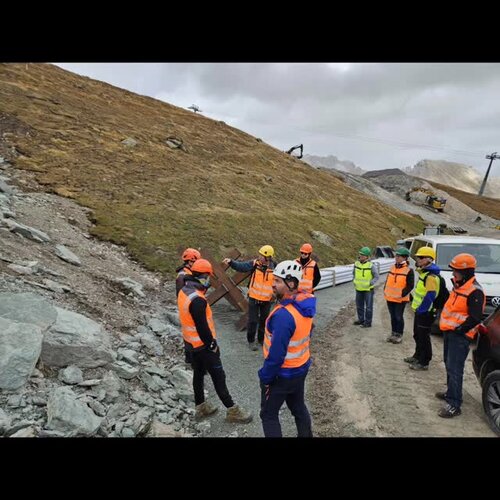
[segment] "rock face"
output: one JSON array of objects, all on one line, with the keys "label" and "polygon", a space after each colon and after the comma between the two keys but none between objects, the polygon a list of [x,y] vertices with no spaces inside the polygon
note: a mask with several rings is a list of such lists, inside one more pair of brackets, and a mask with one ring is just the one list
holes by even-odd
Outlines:
[{"label": "rock face", "polygon": [[37,361],[40,355],[43,337],[41,328],[37,326],[24,323],[20,323],[8,319],[0,318],[0,389],[9,390],[14,390],[23,386],[34,370]]},{"label": "rock face", "polygon": [[[472,167],[463,164],[445,161],[422,160],[412,167],[406,167],[404,170],[410,175],[418,177],[427,180],[450,186],[463,191],[474,193],[478,193],[484,174],[480,173]],[[500,198],[500,179],[490,176],[485,189],[484,195],[489,197]]]},{"label": "rock face", "polygon": [[43,332],[56,321],[57,313],[54,307],[42,297],[33,293],[0,293],[0,317],[13,320],[19,322],[33,324],[40,327]]},{"label": "rock face", "polygon": [[76,399],[76,395],[70,388],[64,387],[58,387],[50,395],[47,405],[47,415],[48,419],[47,426],[48,429],[60,432],[69,437],[80,436],[91,436],[96,433],[101,423],[102,419],[96,416],[92,410],[87,405]]},{"label": "rock face", "polygon": [[57,319],[44,336],[41,357],[43,362],[50,366],[67,366],[73,364],[85,368],[93,368],[106,365],[114,360],[115,356],[111,348],[108,336],[101,326],[94,321],[80,314],[56,307]]}]

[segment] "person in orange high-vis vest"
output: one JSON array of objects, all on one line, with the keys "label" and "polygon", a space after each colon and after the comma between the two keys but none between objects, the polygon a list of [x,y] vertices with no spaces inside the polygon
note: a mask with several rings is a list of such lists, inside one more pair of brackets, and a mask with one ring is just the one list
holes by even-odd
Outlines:
[{"label": "person in orange high-vis vest", "polygon": [[182,255],[183,264],[176,269],[177,274],[175,286],[176,286],[176,294],[177,296],[184,285],[184,278],[186,274],[191,274],[191,267],[195,261],[202,257],[199,251],[193,248],[186,248]]},{"label": "person in orange high-vis vest", "polygon": [[199,258],[191,265],[191,274],[187,274],[184,279],[184,285],[177,296],[180,322],[183,339],[192,353],[193,383],[195,406],[195,418],[199,420],[215,413],[218,408],[205,401],[204,390],[204,377],[207,372],[211,376],[217,395],[227,409],[226,421],[236,423],[249,423],[253,418],[252,414],[234,403],[226,385],[226,378],[220,356],[220,352],[216,339],[216,332],[211,309],[205,297],[206,291],[210,285],[210,276],[213,272],[211,263],[207,260]]},{"label": "person in orange high-vis vest", "polygon": [[[195,261],[202,257],[199,251],[193,248],[186,248],[182,255],[183,264],[176,269],[177,275],[175,284],[177,297],[184,284],[184,280],[185,276],[191,274],[191,267]],[[192,359],[191,352],[185,343],[185,363],[191,367]]]},{"label": "person in orange high-vis vest", "polygon": [[410,301],[410,293],[413,289],[414,285],[414,271],[408,265],[409,252],[407,248],[398,248],[395,253],[395,264],[391,267],[384,286],[384,297],[386,301],[391,319],[391,325],[392,329],[391,333],[385,340],[395,344],[401,343],[404,330],[404,312],[406,304]]},{"label": "person in orange high-vis vest", "polygon": [[261,410],[260,415],[265,437],[282,437],[279,413],[281,406],[286,403],[294,417],[299,437],[312,437],[311,418],[304,400],[305,392],[305,381],[311,361],[309,348],[314,316],[316,311],[316,299],[314,295],[303,291],[298,291],[299,283],[302,277],[302,267],[296,261],[288,260],[278,264],[274,270],[273,290],[280,300],[267,319],[263,346],[264,364],[258,372],[261,390]]},{"label": "person in orange high-vis vest", "polygon": [[470,347],[470,343],[474,340],[477,333],[475,328],[482,320],[486,298],[481,285],[476,281],[475,274],[477,263],[475,257],[467,253],[455,255],[449,265],[453,272],[453,289],[441,313],[439,327],[443,334],[443,354],[447,375],[447,390],[443,392],[437,392],[436,397],[445,401],[446,405],[438,412],[439,417],[452,418],[461,414],[463,376],[465,363]]},{"label": "person in orange high-vis vest", "polygon": [[304,291],[309,293],[313,293],[315,288],[321,280],[321,276],[319,268],[316,261],[312,259],[312,255],[313,249],[312,245],[308,243],[304,243],[300,249],[300,258],[295,260],[301,265],[303,272],[301,280],[299,284],[299,291]]},{"label": "person in orange high-vis vest", "polygon": [[273,279],[273,270],[276,264],[272,257],[274,256],[274,250],[272,246],[268,245],[264,245],[259,250],[259,256],[256,260],[242,261],[235,261],[227,257],[222,261],[237,271],[242,272],[252,271],[250,278],[248,289],[248,296],[249,304],[247,328],[247,339],[249,347],[252,351],[257,351],[258,347],[255,342],[256,336],[259,344],[262,345],[264,337],[265,323],[269,313],[273,296],[273,291],[272,287]]}]

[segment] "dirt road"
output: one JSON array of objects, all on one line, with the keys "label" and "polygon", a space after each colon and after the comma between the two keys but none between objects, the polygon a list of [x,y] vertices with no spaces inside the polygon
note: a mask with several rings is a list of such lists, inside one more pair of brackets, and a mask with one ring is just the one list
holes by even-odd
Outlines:
[{"label": "dirt road", "polygon": [[[402,360],[413,353],[414,343],[412,335],[413,314],[408,306],[405,315],[405,333],[401,344],[397,345],[384,341],[390,329],[390,321],[381,287],[376,290],[373,327],[366,330],[351,324],[355,317],[353,283],[317,291],[318,309],[312,345],[313,364],[306,382],[306,401],[312,414],[314,435],[320,437],[350,437],[365,436],[396,437],[408,436],[465,437],[495,437],[486,422],[481,405],[481,391],[472,369],[471,354],[467,360],[464,381],[464,401],[461,416],[453,419],[442,419],[436,415],[442,403],[434,397],[434,392],[444,389],[445,371],[442,359],[442,338],[432,336],[433,359],[427,372],[414,372]],[[259,415],[260,399],[257,371],[262,365],[262,353],[249,351],[246,340],[246,332],[237,332],[233,324],[240,315],[224,301],[213,306],[216,326],[229,388],[235,400],[254,412],[254,422],[238,426],[224,423],[225,411],[214,393],[211,381],[205,383],[211,399],[220,407],[220,412],[209,419],[210,425],[208,436],[263,437]],[[285,405],[280,414],[284,437],[296,437],[295,422]]]},{"label": "dirt road", "polygon": [[[250,424],[242,425],[226,424],[224,420],[225,412],[214,391],[211,381],[206,377],[206,387],[209,392],[210,400],[219,406],[219,412],[209,419],[210,429],[207,435],[214,437],[234,436],[245,437],[263,437],[262,427],[259,416],[260,404],[260,392],[257,372],[263,363],[262,351],[250,351],[246,339],[246,331],[236,331],[234,324],[239,317],[239,313],[226,303],[225,300],[220,300],[213,308],[216,327],[223,365],[227,376],[227,385],[235,401],[252,410],[254,414],[254,420]],[[327,288],[316,292],[318,311],[315,320],[316,327],[314,336],[325,328],[342,306],[353,298],[352,285]],[[284,437],[296,437],[296,428],[294,420],[288,409],[284,405],[280,417]]]},{"label": "dirt road", "polygon": [[308,378],[308,399],[312,412],[315,435],[324,437],[343,436],[372,436],[391,437],[414,436],[457,437],[495,437],[489,428],[482,411],[480,387],[473,372],[470,353],[466,362],[462,415],[453,419],[442,419],[436,415],[443,403],[434,397],[434,393],[444,388],[445,372],[442,356],[442,337],[432,336],[433,356],[428,372],[415,372],[402,359],[413,354],[414,344],[412,333],[413,314],[408,306],[405,312],[405,333],[401,344],[386,343],[385,339],[390,330],[390,319],[380,286],[376,292],[373,327],[369,330],[351,324],[355,317],[355,310],[353,302],[341,311],[330,325],[317,335],[312,345],[312,351],[315,361]]}]

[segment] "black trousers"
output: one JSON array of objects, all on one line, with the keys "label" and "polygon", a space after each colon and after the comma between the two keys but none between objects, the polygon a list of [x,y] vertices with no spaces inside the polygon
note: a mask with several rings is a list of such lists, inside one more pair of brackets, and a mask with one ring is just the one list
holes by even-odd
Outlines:
[{"label": "black trousers", "polygon": [[425,366],[428,365],[432,358],[432,346],[430,338],[430,329],[435,317],[434,313],[427,312],[422,314],[415,314],[413,330],[413,337],[416,343],[415,350],[413,357],[417,359],[420,364]]},{"label": "black trousers", "polygon": [[304,400],[304,385],[307,374],[298,377],[292,378],[278,377],[273,384],[266,386],[261,382],[261,408],[260,415],[265,437],[282,437],[282,432],[279,417],[279,411],[285,401],[295,419],[295,422],[297,427],[298,437],[312,437],[311,418],[307,407]]},{"label": "black trousers", "polygon": [[226,376],[222,364],[219,350],[215,353],[207,349],[199,351],[192,351],[193,384],[195,403],[197,406],[205,401],[204,392],[204,375],[208,372],[212,379],[216,393],[226,408],[232,407],[234,403],[228,390],[226,383]]},{"label": "black trousers", "polygon": [[249,305],[247,329],[247,340],[250,344],[255,341],[257,327],[258,325],[258,335],[257,333],[258,342],[262,344],[264,339],[265,329],[265,322],[269,314],[271,306],[271,301],[259,301],[253,298],[249,297]]}]

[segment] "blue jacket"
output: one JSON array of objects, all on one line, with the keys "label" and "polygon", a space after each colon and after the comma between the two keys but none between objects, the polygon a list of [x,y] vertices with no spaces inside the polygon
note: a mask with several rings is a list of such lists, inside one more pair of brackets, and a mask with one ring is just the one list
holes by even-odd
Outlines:
[{"label": "blue jacket", "polygon": [[[311,358],[301,366],[296,368],[283,368],[281,367],[284,362],[290,340],[296,328],[295,319],[285,308],[281,308],[269,318],[266,323],[267,328],[272,335],[272,341],[268,356],[264,361],[264,365],[258,372],[261,382],[267,385],[273,382],[277,376],[291,378],[303,375],[307,373],[311,362]],[[299,302],[295,301],[295,297],[285,298],[280,303],[283,307],[291,303],[303,317],[314,317],[316,310],[316,297],[313,296]]]},{"label": "blue jacket", "polygon": [[[421,314],[427,312],[432,304],[436,297],[436,291],[428,291],[424,297],[421,304],[416,310],[416,314]],[[428,267],[421,269],[425,272],[428,272],[438,276],[440,275],[440,269],[433,261]]]}]

